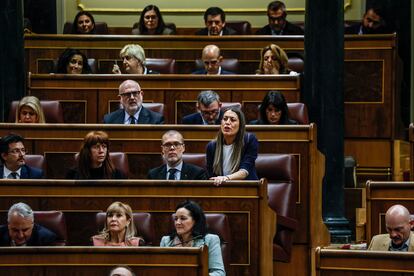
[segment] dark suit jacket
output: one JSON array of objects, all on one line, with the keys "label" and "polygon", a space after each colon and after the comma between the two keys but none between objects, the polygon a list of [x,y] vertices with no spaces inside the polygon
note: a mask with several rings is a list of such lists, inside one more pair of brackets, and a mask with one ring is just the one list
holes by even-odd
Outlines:
[{"label": "dark suit jacket", "polygon": [[[32,234],[30,238],[27,242],[27,246],[48,246],[53,245],[56,241],[57,237],[55,233],[54,233],[48,229],[40,225],[36,224],[34,224]],[[10,238],[7,225],[4,225],[0,226],[0,246],[10,246]]]},{"label": "dark suit jacket", "polygon": [[[164,122],[164,117],[160,114],[147,109],[143,107],[142,108],[142,109],[139,116],[137,124],[163,124]],[[124,122],[124,109],[119,109],[115,111],[104,116],[103,123],[108,124],[123,124]]]},{"label": "dark suit jacket", "polygon": [[[304,32],[302,28],[287,21],[286,20],[286,24],[282,32],[282,35],[304,35]],[[272,35],[271,27],[268,25],[265,26],[257,31],[256,34],[257,35]]]},{"label": "dark suit jacket", "polygon": [[[362,23],[357,23],[355,24],[354,24],[345,28],[344,30],[344,34],[359,34],[359,33],[361,26]],[[365,34],[383,34],[392,33],[392,31],[386,27],[384,26],[382,26],[374,30],[371,31],[373,32],[362,33]]]},{"label": "dark suit jacket", "polygon": [[[182,124],[203,125],[202,115],[200,113],[196,112],[185,116],[182,119]],[[220,109],[220,113],[218,118],[215,122],[216,125],[220,125],[223,115],[223,113]]]},{"label": "dark suit jacket", "polygon": [[[41,169],[35,168],[25,165],[24,164],[21,168],[21,173],[20,178],[23,179],[40,179],[44,178],[43,173],[43,172]],[[1,165],[0,168],[0,176],[3,177],[4,169],[4,165]]]},{"label": "dark suit jacket", "polygon": [[[248,170],[249,174],[245,180],[259,180],[256,172],[255,163],[256,158],[257,160],[258,148],[258,142],[256,136],[252,133],[246,133],[244,139],[244,146],[241,158],[239,169],[243,169]],[[207,152],[206,156],[207,162],[207,169],[209,177],[217,176],[213,171],[213,165],[215,156],[216,140],[209,142],[207,146]]]},{"label": "dark suit jacket", "polygon": [[[206,180],[208,179],[207,174],[207,172],[202,168],[192,164],[186,163],[183,162],[183,164],[181,172],[181,176],[180,180]],[[161,166],[150,170],[147,177],[149,179],[161,179],[166,180],[167,170],[166,171],[167,166],[165,164]]]},{"label": "dark suit jacket", "polygon": [[[223,31],[222,35],[237,35],[237,32],[233,29],[229,27],[225,26],[223,29]],[[208,35],[208,29],[207,27],[202,29],[201,29],[196,32],[195,35]]]},{"label": "dark suit jacket", "polygon": [[[259,119],[257,120],[253,120],[248,123],[251,125],[269,125],[266,123],[262,121],[264,120]],[[284,123],[280,123],[279,125],[298,125],[298,122],[292,119],[286,119],[288,120]]]},{"label": "dark suit jacket", "polygon": [[[204,69],[199,69],[201,70],[197,70],[192,73],[192,74],[196,74],[205,75],[207,74],[207,71]],[[228,71],[221,69],[221,74],[219,75],[233,75],[236,73],[229,71]]]}]

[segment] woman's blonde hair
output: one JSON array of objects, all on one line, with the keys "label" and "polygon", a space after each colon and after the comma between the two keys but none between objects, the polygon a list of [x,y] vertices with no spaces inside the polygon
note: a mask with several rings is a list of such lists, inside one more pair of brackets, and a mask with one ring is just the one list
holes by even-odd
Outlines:
[{"label": "woman's blonde hair", "polygon": [[264,56],[266,52],[270,50],[275,58],[275,59],[279,64],[280,68],[279,69],[279,74],[289,74],[290,70],[288,67],[288,57],[286,53],[282,48],[275,44],[269,44],[261,50],[261,60],[259,66],[260,67],[256,70],[256,74],[264,74],[264,68],[263,70],[264,62]]},{"label": "woman's blonde hair", "polygon": [[[126,227],[125,235],[124,240],[125,242],[132,238],[136,236],[137,232],[133,219],[132,210],[130,206],[128,204],[117,201],[111,204],[107,209],[106,213],[106,217],[111,214],[114,213],[124,213],[129,221],[130,222]],[[107,241],[110,241],[111,237],[111,232],[110,234],[109,228],[107,224],[107,219],[105,219],[105,225],[100,235],[103,238]]]},{"label": "woman's blonde hair", "polygon": [[123,47],[120,52],[120,56],[121,58],[124,56],[130,56],[134,57],[143,65],[147,64],[146,63],[145,51],[144,50],[140,45],[136,44],[128,44]]},{"label": "woman's blonde hair", "polygon": [[20,119],[20,114],[21,110],[24,106],[28,106],[29,107],[34,111],[37,116],[38,123],[45,123],[45,117],[42,109],[40,104],[40,100],[37,97],[33,96],[26,96],[20,100],[16,109],[15,122],[18,123]]}]

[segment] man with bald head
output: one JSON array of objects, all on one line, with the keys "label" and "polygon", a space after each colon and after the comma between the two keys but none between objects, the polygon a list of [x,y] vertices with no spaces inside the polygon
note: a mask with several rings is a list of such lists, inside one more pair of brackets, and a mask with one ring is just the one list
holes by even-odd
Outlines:
[{"label": "man with bald head", "polygon": [[383,234],[377,235],[373,237],[369,246],[368,250],[385,251],[402,251],[400,252],[414,251],[414,238],[411,232],[410,215],[409,211],[404,206],[400,205],[392,205],[387,211],[385,217],[385,223],[388,234]]},{"label": "man with bald head", "polygon": [[163,124],[164,120],[163,116],[160,114],[147,109],[142,106],[143,98],[144,93],[140,86],[136,81],[130,80],[125,80],[119,87],[119,93],[120,103],[122,108],[115,111],[104,116],[103,123],[108,124]]},{"label": "man with bald head", "polygon": [[223,59],[220,52],[220,48],[218,46],[214,45],[206,45],[202,51],[202,60],[204,65],[204,69],[198,70],[192,73],[194,74],[209,75],[222,75],[235,74],[232,72],[221,69],[221,63]]},{"label": "man with bald head", "polygon": [[135,274],[130,267],[126,266],[118,266],[116,267],[110,271],[109,276],[135,276]]}]

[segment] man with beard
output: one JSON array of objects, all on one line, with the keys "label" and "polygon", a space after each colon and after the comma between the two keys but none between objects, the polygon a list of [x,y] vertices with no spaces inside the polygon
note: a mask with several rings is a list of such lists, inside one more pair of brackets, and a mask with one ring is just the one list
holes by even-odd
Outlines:
[{"label": "man with beard", "polygon": [[136,81],[130,80],[126,80],[120,85],[119,90],[119,94],[120,102],[123,108],[117,110],[104,116],[103,123],[108,124],[164,124],[164,117],[160,114],[147,109],[142,106],[143,98],[144,93],[140,86]]},{"label": "man with beard", "polygon": [[25,139],[19,135],[15,134],[8,134],[10,135],[3,136],[0,141],[0,154],[2,163],[0,167],[0,174],[2,178],[11,179],[39,179],[43,178],[43,171],[40,169],[30,167],[25,164],[25,160],[26,150],[23,143]]},{"label": "man with beard", "polygon": [[148,179],[182,180],[206,180],[208,179],[206,171],[200,167],[190,164],[183,162],[182,157],[185,150],[184,138],[179,132],[174,130],[170,130],[165,133],[162,137],[161,153],[164,160],[166,164],[156,168],[150,170],[148,174]]},{"label": "man with beard", "polygon": [[414,237],[411,231],[410,214],[408,210],[404,206],[400,205],[392,205],[387,211],[385,217],[385,223],[388,234],[383,234],[377,235],[373,237],[369,246],[368,250],[385,251],[399,251],[401,252],[414,251]]},{"label": "man with beard", "polygon": [[380,7],[374,6],[370,6],[366,11],[361,22],[350,26],[345,28],[344,33],[347,34],[360,34],[358,35],[367,34],[381,34],[392,33],[387,27],[383,17],[383,11]]}]

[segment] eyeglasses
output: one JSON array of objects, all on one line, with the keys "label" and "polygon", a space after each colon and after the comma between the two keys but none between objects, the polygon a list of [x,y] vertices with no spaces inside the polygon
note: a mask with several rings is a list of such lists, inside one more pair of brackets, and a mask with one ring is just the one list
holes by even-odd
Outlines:
[{"label": "eyeglasses", "polygon": [[13,154],[17,155],[20,154],[25,155],[27,152],[25,148],[20,149],[16,148],[11,150],[10,150],[7,152]]},{"label": "eyeglasses", "polygon": [[143,90],[139,90],[137,91],[133,91],[120,94],[121,97],[126,98],[134,97],[134,98],[138,96],[142,91]]},{"label": "eyeglasses", "polygon": [[207,66],[209,65],[216,66],[214,65],[218,64],[219,61],[217,60],[213,60],[207,61],[208,60],[202,62]]},{"label": "eyeglasses", "polygon": [[218,109],[214,109],[216,110],[206,111],[200,111],[200,113],[204,116],[210,116],[218,114],[220,110]]},{"label": "eyeglasses", "polygon": [[183,143],[177,142],[174,142],[170,143],[166,143],[161,146],[165,149],[170,149],[172,147],[176,148],[175,149],[180,147],[184,145]]}]

